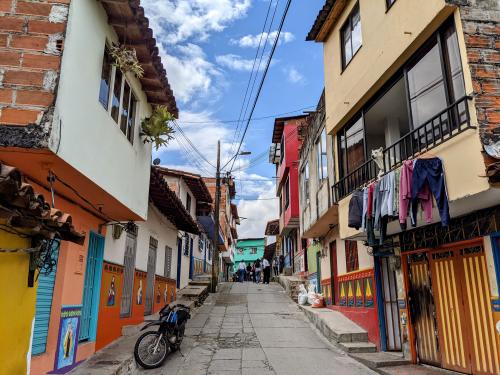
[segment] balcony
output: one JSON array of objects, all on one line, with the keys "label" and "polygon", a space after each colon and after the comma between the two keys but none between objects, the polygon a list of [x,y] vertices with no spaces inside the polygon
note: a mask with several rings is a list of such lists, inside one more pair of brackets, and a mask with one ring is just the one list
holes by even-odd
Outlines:
[{"label": "balcony", "polygon": [[378,167],[374,159],[368,160],[342,178],[332,186],[332,196],[334,202],[338,202],[349,195],[355,190],[362,187],[376,179],[380,172],[385,174],[397,168],[402,165],[403,161],[416,157],[444,143],[469,129],[476,129],[471,124],[468,101],[472,98],[468,96],[464,96],[431,118],[420,126],[408,132],[398,140],[387,147],[383,147],[382,170]]}]

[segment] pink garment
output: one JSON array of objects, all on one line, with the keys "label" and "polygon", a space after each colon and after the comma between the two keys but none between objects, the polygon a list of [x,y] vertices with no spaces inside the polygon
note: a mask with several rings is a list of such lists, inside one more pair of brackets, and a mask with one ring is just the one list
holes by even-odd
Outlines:
[{"label": "pink garment", "polygon": [[[401,224],[405,224],[409,212],[412,199],[412,181],[414,160],[405,160],[402,165],[400,176],[399,201],[399,219]],[[432,196],[428,184],[426,183],[418,194],[417,198],[419,199],[422,208],[424,212],[426,222],[428,223],[432,222],[432,209],[433,205]],[[411,217],[412,225],[416,227],[416,218]]]}]

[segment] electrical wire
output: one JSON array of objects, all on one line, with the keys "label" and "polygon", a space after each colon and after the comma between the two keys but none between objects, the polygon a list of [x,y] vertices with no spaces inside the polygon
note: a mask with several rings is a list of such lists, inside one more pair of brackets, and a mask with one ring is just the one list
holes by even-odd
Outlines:
[{"label": "electrical wire", "polygon": [[[273,0],[270,0],[265,19],[262,29],[258,45],[254,59],[251,71],[248,82],[246,87],[245,92],[237,122],[237,126],[235,130],[231,144],[232,144],[231,148],[231,152],[234,152],[234,146],[236,143],[237,135],[240,127],[240,123],[242,124],[241,120],[247,97],[248,91],[254,72],[255,71],[255,76],[259,72],[254,70],[256,63],[264,34],[266,26],[270,11],[272,6]],[[267,40],[268,35],[265,39]],[[250,101],[250,96],[248,98]]]},{"label": "electrical wire", "polygon": [[198,154],[201,159],[211,166],[211,167],[216,168],[216,166],[211,163],[197,148],[191,141],[184,132],[183,130],[178,123],[174,119],[173,123],[175,128],[179,131],[181,135],[187,142],[192,150],[197,154]]},{"label": "electrical wire", "polygon": [[278,44],[282,29],[292,0],[288,0],[280,23],[274,43],[272,48],[264,71],[251,110],[243,133],[236,152],[235,157],[233,161],[230,170],[230,173],[234,167],[234,163],[237,158],[248,129],[249,125],[262,90],[263,85],[273,57]]}]

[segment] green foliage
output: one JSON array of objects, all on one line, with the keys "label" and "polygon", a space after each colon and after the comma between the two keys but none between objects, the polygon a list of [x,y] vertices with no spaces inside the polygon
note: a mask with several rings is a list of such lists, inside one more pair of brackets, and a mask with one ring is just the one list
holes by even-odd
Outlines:
[{"label": "green foliage", "polygon": [[170,140],[174,139],[173,135],[175,132],[170,125],[170,122],[174,121],[174,117],[168,110],[166,106],[159,105],[155,107],[151,116],[142,120],[141,127],[140,136],[144,137],[143,143],[153,143],[157,151],[162,146],[166,146]]},{"label": "green foliage", "polygon": [[138,60],[135,49],[131,49],[119,44],[113,44],[110,48],[110,54],[114,61],[113,65],[119,68],[124,74],[128,72],[132,72],[137,78],[142,78],[144,74],[144,71]]}]

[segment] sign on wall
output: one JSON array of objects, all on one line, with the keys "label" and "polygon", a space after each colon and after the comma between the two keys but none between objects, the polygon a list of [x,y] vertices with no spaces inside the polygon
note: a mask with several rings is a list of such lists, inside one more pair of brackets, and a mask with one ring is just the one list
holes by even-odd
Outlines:
[{"label": "sign on wall", "polygon": [[80,322],[82,307],[81,305],[76,305],[74,306],[62,306],[61,311],[57,349],[55,358],[54,369],[51,373],[54,374],[64,374],[68,372],[77,365],[76,360]]}]

